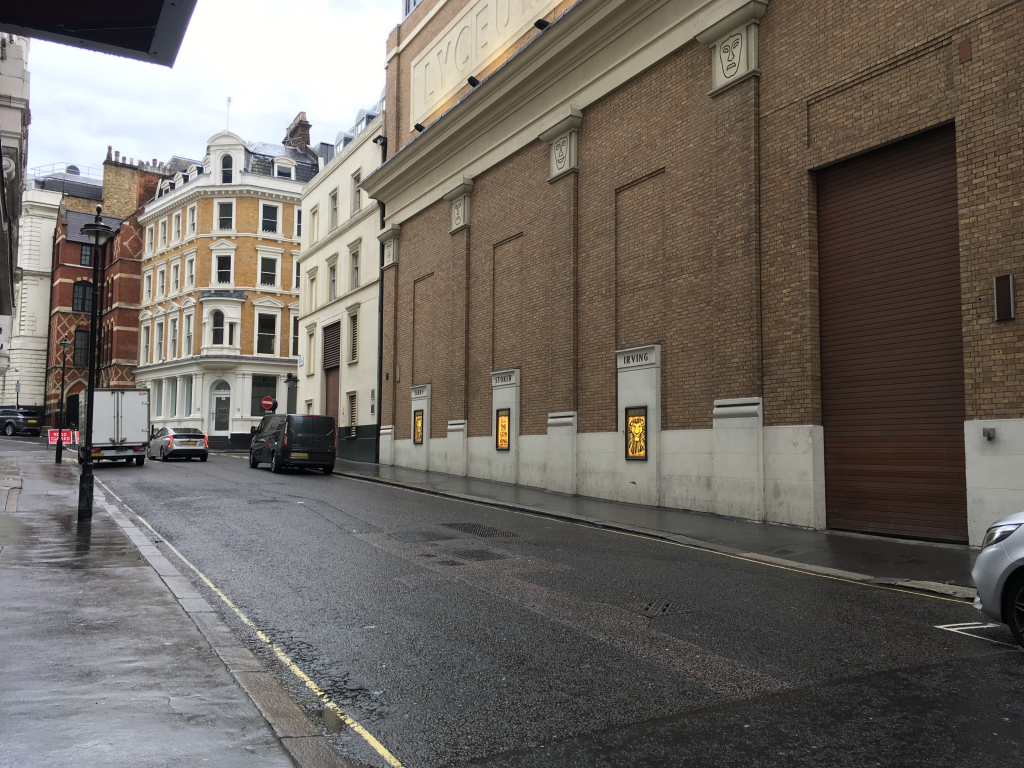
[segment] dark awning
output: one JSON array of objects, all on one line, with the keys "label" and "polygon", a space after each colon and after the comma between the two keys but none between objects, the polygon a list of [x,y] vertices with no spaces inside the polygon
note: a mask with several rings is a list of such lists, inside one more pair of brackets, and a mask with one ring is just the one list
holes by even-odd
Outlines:
[{"label": "dark awning", "polygon": [[33,0],[29,2],[0,3],[0,30],[20,35],[159,64],[170,67],[174,64],[197,0],[96,0],[86,3],[76,0]]}]

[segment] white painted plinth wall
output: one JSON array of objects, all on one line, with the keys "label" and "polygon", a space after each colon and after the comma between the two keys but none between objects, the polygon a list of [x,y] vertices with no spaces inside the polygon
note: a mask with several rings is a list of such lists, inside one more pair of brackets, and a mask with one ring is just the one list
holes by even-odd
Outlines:
[{"label": "white painted plinth wall", "polygon": [[[973,420],[965,422],[965,438],[969,542],[973,546],[979,546],[988,527],[997,520],[1010,514],[1024,510],[1024,419],[1007,419],[1003,420]],[[995,429],[994,439],[988,440],[983,434],[983,429]]]}]

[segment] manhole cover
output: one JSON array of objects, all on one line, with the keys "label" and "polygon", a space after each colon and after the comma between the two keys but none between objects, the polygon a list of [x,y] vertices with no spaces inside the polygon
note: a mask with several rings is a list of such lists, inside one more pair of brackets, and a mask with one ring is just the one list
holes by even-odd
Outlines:
[{"label": "manhole cover", "polygon": [[451,554],[462,559],[481,562],[506,559],[506,556],[490,550],[468,550],[464,551],[456,551]]},{"label": "manhole cover", "polygon": [[673,601],[654,599],[641,598],[626,605],[628,609],[649,617],[653,617],[680,614],[689,611],[686,607]]},{"label": "manhole cover", "polygon": [[513,538],[518,537],[518,534],[502,530],[489,526],[477,523],[453,523],[443,525],[454,530],[484,538]]}]

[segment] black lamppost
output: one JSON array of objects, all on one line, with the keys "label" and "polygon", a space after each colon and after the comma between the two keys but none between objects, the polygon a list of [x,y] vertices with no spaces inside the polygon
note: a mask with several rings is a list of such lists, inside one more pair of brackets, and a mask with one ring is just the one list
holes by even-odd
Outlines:
[{"label": "black lamppost", "polygon": [[62,461],[62,457],[63,443],[62,439],[65,422],[64,406],[66,371],[66,356],[68,348],[72,346],[66,335],[63,340],[58,343],[62,350],[62,364],[61,371],[62,375],[59,405],[60,417],[58,427],[58,439],[56,450],[55,463],[59,465]]},{"label": "black lamppost", "polygon": [[292,397],[295,392],[295,388],[299,382],[299,378],[289,371],[284,380],[285,385],[288,389],[286,409],[289,413],[292,411],[291,404],[294,399],[296,403],[295,407],[297,410],[297,397]]},{"label": "black lamppost", "polygon": [[98,206],[94,222],[82,226],[81,231],[97,250],[93,258],[93,290],[90,319],[86,422],[84,438],[80,449],[82,453],[82,468],[80,480],[78,511],[78,520],[90,520],[92,516],[94,483],[93,478],[92,443],[96,364],[97,338],[99,334],[98,313],[100,298],[100,266],[104,259],[103,248],[115,232],[113,228],[103,223],[101,217],[102,206]]}]

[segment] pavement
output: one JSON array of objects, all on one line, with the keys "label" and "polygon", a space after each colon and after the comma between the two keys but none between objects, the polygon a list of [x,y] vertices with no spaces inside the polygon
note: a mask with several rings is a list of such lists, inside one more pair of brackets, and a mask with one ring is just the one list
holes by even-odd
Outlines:
[{"label": "pavement", "polygon": [[318,728],[246,648],[174,565],[97,489],[92,521],[77,521],[78,465],[70,461],[55,466],[51,451],[22,442],[17,452],[0,451],[0,694],[0,767],[11,768],[74,766],[238,766],[270,768],[354,766],[331,749]]},{"label": "pavement", "polygon": [[818,531],[791,526],[761,523],[684,510],[644,506],[562,494],[534,488],[392,466],[338,460],[336,474],[452,498],[506,508],[606,528],[645,535],[720,552],[837,577],[924,590],[972,600],[975,592],[971,571],[979,550],[966,546],[906,540],[834,531]]},{"label": "pavement", "polygon": [[56,465],[44,446],[0,439],[0,566],[0,765],[227,765],[372,766],[376,768],[682,766],[963,765],[1016,766],[1024,749],[1024,669],[1007,627],[985,623],[963,597],[905,584],[957,572],[947,561],[972,552],[962,548],[827,534],[614,504],[425,473],[384,476],[392,468],[339,464],[337,476],[249,468],[244,456],[215,454],[208,461],[99,466],[96,513],[89,527],[76,523],[77,464]]}]

